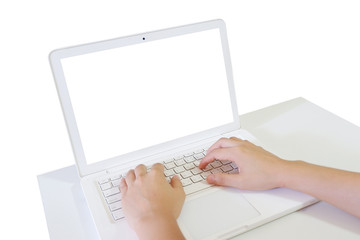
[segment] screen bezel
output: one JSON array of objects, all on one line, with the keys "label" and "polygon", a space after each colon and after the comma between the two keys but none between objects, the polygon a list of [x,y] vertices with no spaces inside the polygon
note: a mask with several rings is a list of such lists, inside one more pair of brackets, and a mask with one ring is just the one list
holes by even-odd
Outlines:
[{"label": "screen bezel", "polygon": [[[64,116],[71,142],[76,162],[80,175],[83,176],[97,172],[106,170],[120,164],[124,164],[147,156],[160,153],[205,139],[214,137],[240,128],[237,105],[236,101],[230,56],[225,23],[221,20],[214,20],[205,22],[183,26],[145,33],[114,39],[71,47],[55,50],[50,53],[49,57],[56,85]],[[168,38],[212,29],[219,29],[221,40],[229,91],[232,105],[233,120],[231,123],[197,133],[136,151],[118,156],[91,164],[87,164],[84,151],[81,140],[69,94],[63,70],[61,63],[61,59],[120,47]]]}]

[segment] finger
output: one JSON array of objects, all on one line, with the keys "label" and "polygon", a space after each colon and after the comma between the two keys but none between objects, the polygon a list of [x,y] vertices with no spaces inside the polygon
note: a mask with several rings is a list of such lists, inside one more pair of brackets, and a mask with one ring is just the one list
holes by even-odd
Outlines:
[{"label": "finger", "polygon": [[233,137],[228,138],[231,140],[233,140],[239,142],[245,141],[244,140],[233,136]]},{"label": "finger", "polygon": [[151,171],[152,172],[159,173],[163,174],[164,170],[164,165],[160,163],[156,163],[152,166]]},{"label": "finger", "polygon": [[128,188],[126,183],[125,178],[122,178],[120,182],[119,188],[121,193],[122,198],[124,197],[126,193]]},{"label": "finger", "polygon": [[224,138],[224,137],[219,139],[211,146],[210,147],[207,151],[207,153],[209,153],[215,149],[224,146],[224,143],[226,146],[226,144],[229,140],[228,138]]},{"label": "finger", "polygon": [[146,166],[142,164],[141,164],[136,167],[134,173],[135,171],[135,176],[138,177],[145,175],[147,172]]},{"label": "finger", "polygon": [[231,147],[238,146],[243,140],[240,139],[235,137],[230,137],[232,138],[221,138],[216,142],[208,149],[207,153],[209,153],[215,149],[220,148],[226,148]]},{"label": "finger", "polygon": [[241,176],[238,174],[231,174],[223,173],[219,173],[217,174],[212,174],[208,176],[206,180],[210,184],[222,186],[235,187],[239,187],[241,180]]},{"label": "finger", "polygon": [[178,189],[180,188],[183,189],[183,187],[179,177],[176,175],[174,175],[171,179],[170,184],[173,188]]},{"label": "finger", "polygon": [[180,176],[176,175],[171,178],[170,184],[174,190],[176,194],[179,194],[177,198],[177,200],[182,200],[184,203],[185,197],[185,192],[179,177]]},{"label": "finger", "polygon": [[135,180],[136,179],[135,174],[133,169],[132,169],[128,171],[126,175],[126,180],[125,178],[127,186],[131,185]]},{"label": "finger", "polygon": [[217,148],[210,152],[206,154],[206,155],[201,161],[199,165],[200,170],[201,169],[205,168],[208,164],[216,160],[220,160],[223,161],[227,160],[234,161],[233,156],[234,156],[233,152],[233,148]]}]

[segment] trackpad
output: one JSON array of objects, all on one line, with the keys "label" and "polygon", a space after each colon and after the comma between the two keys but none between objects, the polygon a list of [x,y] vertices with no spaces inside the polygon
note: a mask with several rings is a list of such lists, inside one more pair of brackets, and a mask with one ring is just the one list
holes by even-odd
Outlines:
[{"label": "trackpad", "polygon": [[191,237],[191,239],[203,239],[209,237],[210,238],[221,235],[229,231],[239,227],[240,228],[245,221],[251,219],[260,215],[258,211],[238,192],[230,189],[221,189],[210,193],[206,193],[203,195],[195,197],[186,201],[181,214],[178,220],[184,233],[187,232]]}]

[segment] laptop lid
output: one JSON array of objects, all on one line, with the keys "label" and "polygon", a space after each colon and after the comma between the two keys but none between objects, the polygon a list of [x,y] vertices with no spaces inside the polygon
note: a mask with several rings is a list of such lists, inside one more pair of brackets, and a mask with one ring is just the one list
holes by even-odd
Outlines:
[{"label": "laptop lid", "polygon": [[105,170],[120,164],[126,163],[188,144],[227,133],[240,127],[237,109],[225,24],[221,19],[130,36],[55,50],[49,56],[52,69],[77,165],[81,176]]}]

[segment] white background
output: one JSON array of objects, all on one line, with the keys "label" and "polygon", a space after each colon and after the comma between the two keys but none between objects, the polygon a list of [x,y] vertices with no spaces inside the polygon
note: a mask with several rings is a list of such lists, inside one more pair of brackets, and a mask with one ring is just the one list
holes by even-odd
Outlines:
[{"label": "white background", "polygon": [[301,96],[360,126],[360,114],[358,108],[360,97],[358,92],[360,76],[360,2],[343,0],[267,1],[204,0],[160,1],[156,0],[108,1],[76,1],[72,0],[52,1],[14,1],[1,1],[0,6],[0,157],[2,164],[0,172],[1,187],[0,214],[1,228],[0,239],[48,239],[47,229],[37,182],[36,175],[70,165],[74,163],[69,141],[47,57],[48,53],[55,48],[111,38],[217,18],[222,18],[227,22],[229,41],[240,114]]}]

